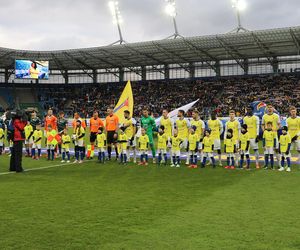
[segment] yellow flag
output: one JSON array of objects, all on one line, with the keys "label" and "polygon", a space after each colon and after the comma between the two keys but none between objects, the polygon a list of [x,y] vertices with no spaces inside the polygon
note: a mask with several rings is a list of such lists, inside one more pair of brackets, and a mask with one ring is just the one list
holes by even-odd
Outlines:
[{"label": "yellow flag", "polygon": [[128,81],[118,102],[114,109],[114,114],[118,116],[119,120],[120,125],[121,124],[125,122],[124,113],[125,109],[129,111],[131,116],[133,116],[133,111],[134,103],[132,90],[130,81]]}]

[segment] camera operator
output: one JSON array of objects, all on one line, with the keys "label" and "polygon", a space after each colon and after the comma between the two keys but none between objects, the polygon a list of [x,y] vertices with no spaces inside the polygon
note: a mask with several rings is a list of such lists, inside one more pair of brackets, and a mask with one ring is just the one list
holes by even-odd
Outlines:
[{"label": "camera operator", "polygon": [[23,143],[25,139],[24,127],[26,126],[28,118],[26,113],[23,112],[19,110],[15,111],[17,112],[12,112],[7,116],[11,116],[6,118],[11,119],[11,122],[13,133],[11,133],[11,138],[13,142],[12,155],[11,154],[10,167],[10,171],[14,171],[18,173],[24,171],[22,167],[22,155]]}]

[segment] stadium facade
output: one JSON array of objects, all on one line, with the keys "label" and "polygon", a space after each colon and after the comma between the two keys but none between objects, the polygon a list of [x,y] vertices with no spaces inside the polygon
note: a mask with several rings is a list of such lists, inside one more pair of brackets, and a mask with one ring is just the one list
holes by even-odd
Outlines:
[{"label": "stadium facade", "polygon": [[[136,81],[212,77],[282,73],[300,72],[300,27],[293,27],[217,35],[171,39],[90,48],[52,51],[31,51],[0,48],[0,81],[2,85],[39,83],[48,84],[71,84],[121,82],[129,80]],[[14,74],[15,59],[41,60],[50,62],[50,80],[27,80],[15,79]]]}]

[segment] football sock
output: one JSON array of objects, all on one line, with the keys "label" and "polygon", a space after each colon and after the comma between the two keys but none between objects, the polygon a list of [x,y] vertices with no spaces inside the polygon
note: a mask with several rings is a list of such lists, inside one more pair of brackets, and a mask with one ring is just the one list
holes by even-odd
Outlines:
[{"label": "football sock", "polygon": [[270,155],[271,163],[271,167],[274,168],[274,155],[272,154]]},{"label": "football sock", "polygon": [[269,155],[266,154],[265,157],[265,166],[268,167],[269,161]]}]

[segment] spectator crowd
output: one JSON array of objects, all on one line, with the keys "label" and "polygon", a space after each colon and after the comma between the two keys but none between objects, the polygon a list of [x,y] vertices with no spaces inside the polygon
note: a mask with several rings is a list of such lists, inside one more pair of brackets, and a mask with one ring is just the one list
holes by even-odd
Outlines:
[{"label": "spectator crowd", "polygon": [[[288,108],[292,105],[298,107],[300,106],[300,76],[292,75],[277,75],[277,76],[243,77],[214,78],[203,80],[170,80],[142,82],[132,82],[132,86],[134,98],[134,116],[140,117],[143,106],[148,106],[154,116],[160,116],[162,109],[172,110],[198,99],[197,107],[203,117],[207,116],[213,111],[217,111],[220,116],[227,116],[229,111],[233,109],[239,114],[243,115],[247,107],[254,101],[262,101],[267,103],[271,102],[280,114],[288,114]],[[53,89],[40,89],[39,94],[39,101],[43,101],[43,107],[45,110],[50,107],[56,110],[63,110],[70,115],[77,111],[84,117],[91,117],[93,110],[99,110],[100,116],[105,117],[107,106],[116,104],[126,83],[107,83],[109,84],[87,85],[81,85],[81,87],[69,85]]]}]

